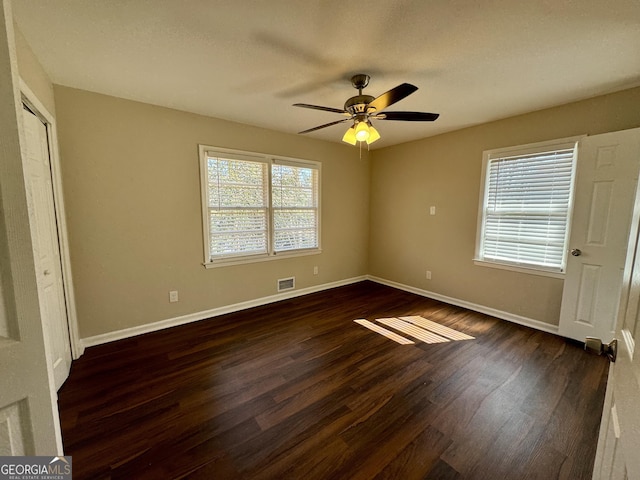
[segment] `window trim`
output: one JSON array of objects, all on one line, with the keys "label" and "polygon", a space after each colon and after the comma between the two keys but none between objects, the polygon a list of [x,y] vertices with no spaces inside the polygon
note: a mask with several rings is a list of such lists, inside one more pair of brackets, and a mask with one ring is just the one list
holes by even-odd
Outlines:
[{"label": "window trim", "polygon": [[[261,262],[301,256],[314,255],[322,253],[321,240],[321,207],[322,203],[321,194],[321,162],[289,157],[217,147],[203,144],[198,144],[200,173],[203,248],[204,260],[203,265],[206,269],[228,266]],[[231,255],[211,260],[210,253],[209,215],[208,200],[208,175],[207,160],[209,151],[234,159],[268,164],[266,181],[268,202],[267,209],[267,253]],[[304,168],[311,168],[317,170],[317,247],[274,252],[274,242],[272,192],[272,165],[285,165]]]},{"label": "window trim", "polygon": [[[475,251],[473,259],[474,265],[513,271],[522,273],[563,279],[565,277],[567,257],[567,248],[570,237],[573,212],[579,140],[587,136],[580,135],[565,138],[489,150],[483,151],[483,158],[478,208]],[[558,268],[553,268],[482,258],[481,253],[484,238],[485,206],[487,194],[486,189],[488,181],[489,167],[489,162],[497,158],[516,156],[532,155],[558,149],[565,149],[573,146],[574,150],[567,218],[567,225],[563,253],[562,265]]]}]

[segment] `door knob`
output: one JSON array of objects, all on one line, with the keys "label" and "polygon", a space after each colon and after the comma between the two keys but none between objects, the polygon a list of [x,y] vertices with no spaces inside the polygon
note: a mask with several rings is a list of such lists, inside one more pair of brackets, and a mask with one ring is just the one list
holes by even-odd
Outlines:
[{"label": "door knob", "polygon": [[581,255],[582,253],[580,249],[572,249],[570,252],[572,256],[576,256],[576,257]]},{"label": "door knob", "polygon": [[43,275],[50,275],[51,272],[49,271],[51,270],[45,269],[43,273],[45,274]]},{"label": "door knob", "polygon": [[605,354],[611,361],[615,363],[617,356],[617,339],[613,339],[609,344],[603,344],[601,339],[592,337],[585,337],[585,350],[590,353],[598,355]]}]

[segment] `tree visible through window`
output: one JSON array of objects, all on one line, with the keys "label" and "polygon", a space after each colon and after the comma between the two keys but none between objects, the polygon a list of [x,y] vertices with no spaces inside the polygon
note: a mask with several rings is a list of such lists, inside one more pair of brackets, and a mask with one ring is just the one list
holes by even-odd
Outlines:
[{"label": "tree visible through window", "polygon": [[222,256],[267,253],[267,229],[268,199],[266,186],[267,174],[266,164],[262,163],[214,157],[207,157],[208,175],[208,205],[210,228],[210,258]]},{"label": "tree visible through window", "polygon": [[319,163],[229,151],[220,151],[201,146],[201,159],[203,202],[203,217],[205,229],[205,264],[244,260],[283,253],[292,253],[319,249]]},{"label": "tree visible through window", "polygon": [[317,191],[318,171],[314,169],[287,165],[272,165],[272,198],[274,225],[274,248],[275,252],[298,249],[313,248],[318,246],[317,230],[318,222]]}]

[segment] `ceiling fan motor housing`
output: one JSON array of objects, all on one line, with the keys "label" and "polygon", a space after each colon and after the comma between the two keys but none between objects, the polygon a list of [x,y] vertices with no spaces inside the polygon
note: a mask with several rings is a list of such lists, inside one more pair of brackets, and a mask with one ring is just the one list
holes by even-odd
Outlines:
[{"label": "ceiling fan motor housing", "polygon": [[344,109],[353,115],[359,113],[364,113],[369,103],[370,103],[376,98],[369,95],[358,95],[348,99],[345,103]]},{"label": "ceiling fan motor housing", "polygon": [[359,90],[359,95],[350,98],[345,102],[344,109],[352,115],[356,115],[360,113],[365,113],[368,105],[370,103],[376,98],[369,95],[363,95],[362,90],[369,84],[370,76],[365,74],[356,74],[351,77],[351,82],[353,87]]}]

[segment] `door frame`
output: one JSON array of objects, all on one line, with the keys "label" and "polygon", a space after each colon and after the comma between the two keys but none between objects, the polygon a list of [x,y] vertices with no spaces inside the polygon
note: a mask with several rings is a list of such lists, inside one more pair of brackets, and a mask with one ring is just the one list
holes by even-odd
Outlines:
[{"label": "door frame", "polygon": [[0,186],[2,201],[0,244],[6,257],[2,270],[3,297],[6,302],[0,314],[6,321],[10,333],[0,338],[0,354],[3,372],[7,371],[6,381],[10,388],[0,388],[0,409],[6,411],[11,408],[10,417],[18,433],[13,438],[2,435],[0,442],[12,452],[24,452],[31,455],[63,455],[63,447],[56,391],[54,385],[53,370],[48,360],[48,344],[45,340],[39,302],[36,274],[28,212],[28,203],[24,173],[24,149],[22,139],[25,135],[21,118],[21,108],[13,17],[11,11],[11,0],[2,0],[0,4],[0,99],[7,108],[0,109],[0,127],[4,133],[0,137]]},{"label": "door frame", "polygon": [[84,346],[79,336],[75,299],[72,277],[69,246],[62,186],[61,170],[59,157],[56,122],[55,117],[51,114],[25,82],[20,77],[20,89],[22,100],[46,126],[51,168],[54,207],[60,256],[64,295],[72,359],[78,359],[84,352]]},{"label": "door frame", "polygon": [[[640,240],[640,176],[639,174],[634,195],[628,241],[625,254],[626,255],[621,284],[614,336],[618,342],[618,363],[610,363],[605,397],[602,414],[593,472],[593,479],[612,478],[602,476],[602,469],[606,467],[610,474],[618,472],[619,464],[616,455],[618,448],[624,449],[623,445],[618,443],[622,433],[618,418],[617,406],[620,399],[614,399],[616,375],[616,370],[622,362],[631,361],[629,368],[633,368],[633,358],[634,340],[627,330],[622,328],[629,311],[630,296],[633,280],[634,268],[637,272]],[[615,439],[612,446],[610,441],[612,432]],[[622,359],[621,356],[630,356]]]}]

